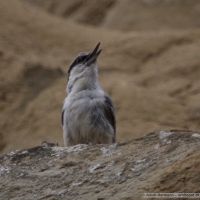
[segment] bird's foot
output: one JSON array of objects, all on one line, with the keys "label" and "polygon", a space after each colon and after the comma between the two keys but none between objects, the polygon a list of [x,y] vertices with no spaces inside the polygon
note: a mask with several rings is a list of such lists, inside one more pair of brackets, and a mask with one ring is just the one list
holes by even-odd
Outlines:
[{"label": "bird's foot", "polygon": [[57,143],[55,143],[44,141],[43,140],[42,144],[46,144],[47,147],[54,147],[60,145]]},{"label": "bird's foot", "polygon": [[94,140],[90,141],[85,140],[80,143],[82,144],[93,145],[97,144],[93,141]]}]

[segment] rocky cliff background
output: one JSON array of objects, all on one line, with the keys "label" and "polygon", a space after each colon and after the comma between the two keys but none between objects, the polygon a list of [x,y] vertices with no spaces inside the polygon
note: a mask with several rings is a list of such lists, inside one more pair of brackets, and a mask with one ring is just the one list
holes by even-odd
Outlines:
[{"label": "rocky cliff background", "polygon": [[60,126],[60,113],[63,101],[66,95],[65,90],[67,82],[67,72],[69,64],[80,51],[90,51],[99,41],[103,50],[98,60],[99,68],[99,81],[102,87],[113,99],[115,106],[117,121],[117,141],[121,142],[133,138],[137,138],[153,130],[168,129],[191,129],[195,131],[200,129],[200,22],[200,2],[196,0],[125,0],[121,1],[111,0],[94,1],[90,0],[16,0],[0,0],[0,142],[0,152],[5,153],[15,149],[20,149],[40,145],[43,140],[58,142],[62,147],[62,130]]}]

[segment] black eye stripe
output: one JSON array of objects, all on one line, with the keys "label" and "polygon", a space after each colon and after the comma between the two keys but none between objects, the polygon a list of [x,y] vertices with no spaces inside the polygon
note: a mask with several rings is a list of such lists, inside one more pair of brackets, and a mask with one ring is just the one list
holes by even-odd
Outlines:
[{"label": "black eye stripe", "polygon": [[71,70],[78,64],[82,62],[86,59],[88,55],[80,55],[82,56],[78,56],[71,64],[68,71],[68,77],[69,77]]},{"label": "black eye stripe", "polygon": [[86,59],[87,56],[80,56],[78,57],[77,58],[75,61],[77,65],[78,64],[82,62]]}]

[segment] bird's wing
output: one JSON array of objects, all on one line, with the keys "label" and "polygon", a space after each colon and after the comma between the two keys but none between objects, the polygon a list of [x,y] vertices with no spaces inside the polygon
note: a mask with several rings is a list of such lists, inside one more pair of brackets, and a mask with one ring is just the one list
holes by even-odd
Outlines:
[{"label": "bird's wing", "polygon": [[113,103],[109,96],[106,93],[105,97],[104,106],[104,111],[106,119],[107,119],[112,126],[114,130],[114,135],[113,142],[115,142],[116,134],[116,121],[114,112],[114,108]]},{"label": "bird's wing", "polygon": [[62,109],[61,116],[61,125],[63,128],[64,116],[64,109]]}]

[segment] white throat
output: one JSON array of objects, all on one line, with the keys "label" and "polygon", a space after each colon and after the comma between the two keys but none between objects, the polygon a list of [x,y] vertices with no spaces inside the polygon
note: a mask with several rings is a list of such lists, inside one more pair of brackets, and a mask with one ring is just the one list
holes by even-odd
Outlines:
[{"label": "white throat", "polygon": [[[77,66],[77,68],[75,67],[70,74],[67,87],[67,91],[68,95],[71,93],[73,94],[79,92],[83,90],[91,90],[100,89],[100,87],[98,81],[98,69],[96,63],[95,63],[88,67],[84,66]],[[80,71],[77,73],[75,72]]]}]

